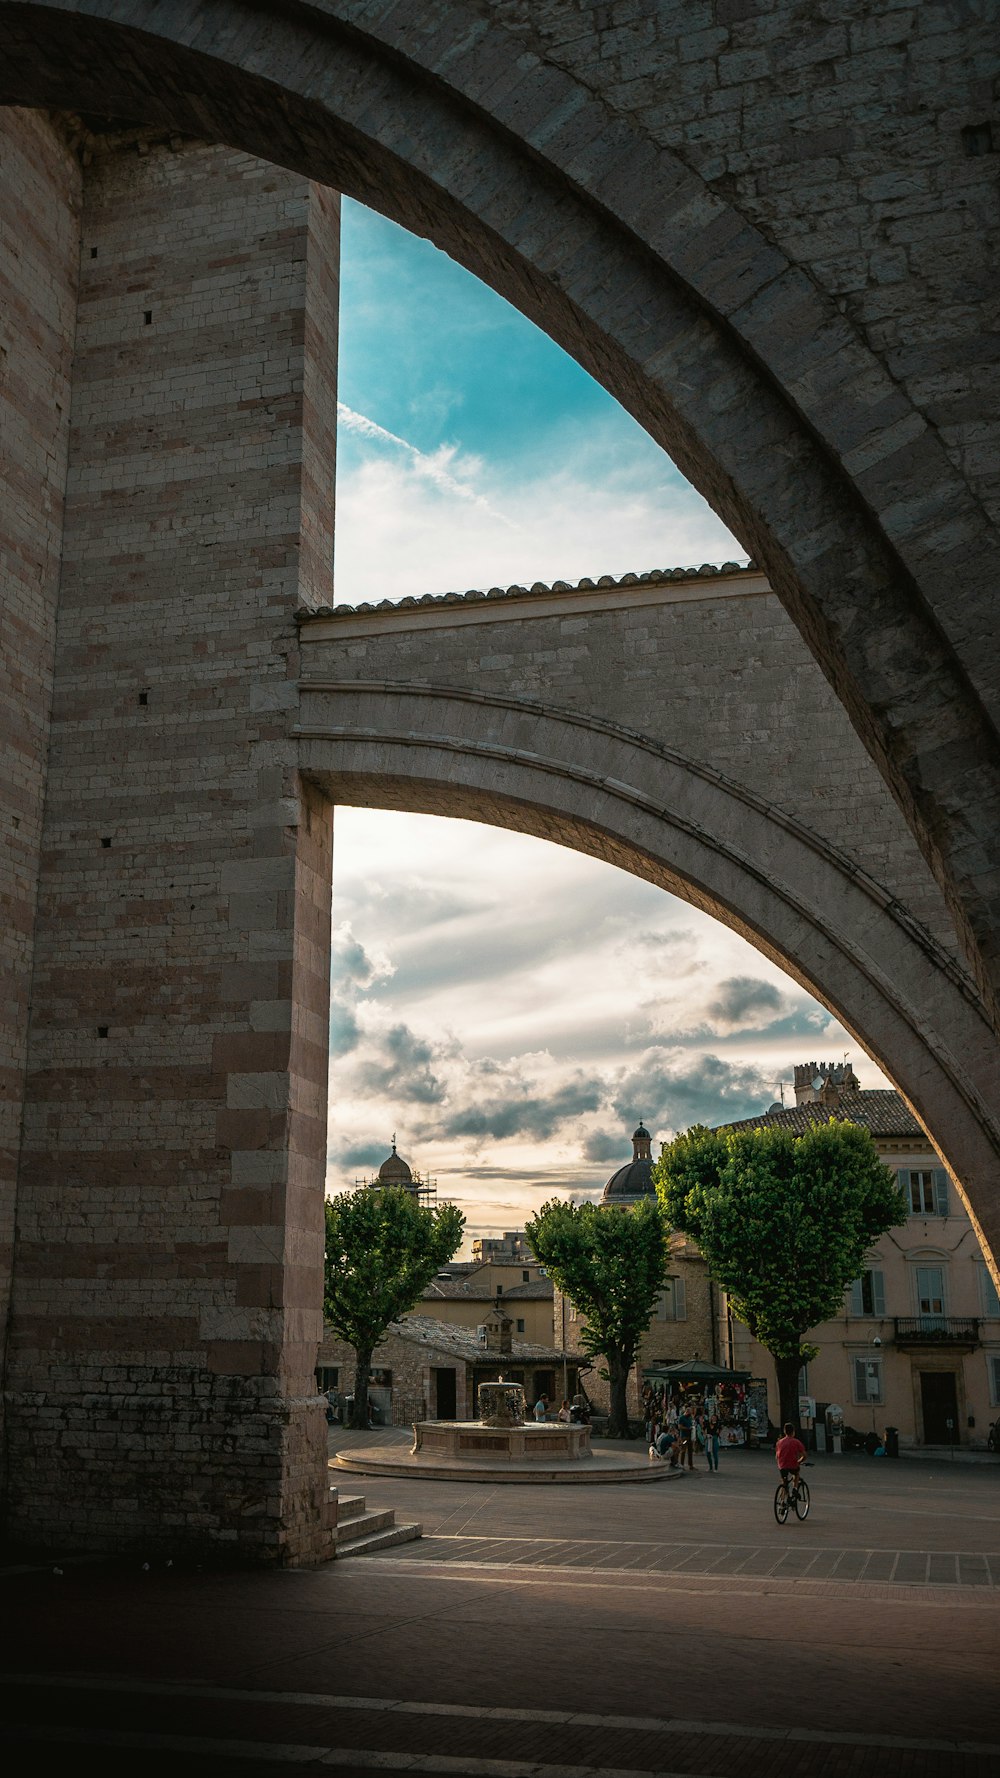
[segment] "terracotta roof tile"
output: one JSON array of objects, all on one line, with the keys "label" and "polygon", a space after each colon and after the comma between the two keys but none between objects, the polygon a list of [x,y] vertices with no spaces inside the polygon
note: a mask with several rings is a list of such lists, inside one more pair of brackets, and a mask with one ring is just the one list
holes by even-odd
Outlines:
[{"label": "terracotta roof tile", "polygon": [[862,1089],[844,1094],[835,1108],[816,1102],[773,1110],[753,1117],[718,1126],[725,1129],[746,1129],[758,1127],[778,1127],[801,1133],[833,1119],[855,1123],[869,1130],[874,1137],[911,1137],[930,1147],[929,1138],[898,1092],[891,1089]]},{"label": "terracotta roof tile", "polygon": [[648,571],[640,574],[628,573],[616,579],[613,575],[602,575],[596,582],[586,577],[573,584],[560,580],[549,583],[535,582],[531,586],[515,585],[484,590],[472,589],[464,593],[426,594],[420,597],[407,596],[397,602],[385,598],[377,603],[363,602],[356,606],[348,604],[311,606],[300,606],[294,615],[301,621],[317,618],[343,617],[380,610],[424,609],[445,604],[468,602],[527,599],[548,595],[607,588],[655,585],[675,581],[759,574],[757,563],[751,560],[747,563],[731,562]]},{"label": "terracotta roof tile", "polygon": [[[430,1317],[412,1313],[389,1325],[389,1334],[477,1363],[495,1363],[500,1361],[501,1355],[487,1352],[479,1343],[475,1328],[463,1327],[441,1322]],[[553,1347],[518,1341],[514,1339],[511,1352],[502,1356],[513,1361],[562,1360],[563,1352]],[[569,1354],[575,1363],[580,1361],[580,1354]]]}]

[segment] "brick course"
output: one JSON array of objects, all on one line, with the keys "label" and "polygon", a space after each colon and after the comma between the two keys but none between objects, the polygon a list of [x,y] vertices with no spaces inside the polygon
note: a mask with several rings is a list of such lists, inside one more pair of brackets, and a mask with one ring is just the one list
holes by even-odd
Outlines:
[{"label": "brick course", "polygon": [[[313,1386],[322,1260],[331,819],[324,797],[299,783],[287,717],[296,695],[296,605],[330,596],[335,359],[330,319],[337,283],[337,201],[302,178],[224,149],[157,140],[99,147],[84,179],[79,298],[53,716],[37,922],[20,1197],[21,1252],[16,1277],[8,1376],[12,1530],[88,1544],[232,1544],[256,1559],[304,1560],[329,1552],[324,1420]],[[127,1458],[107,1485],[109,1453]]]}]

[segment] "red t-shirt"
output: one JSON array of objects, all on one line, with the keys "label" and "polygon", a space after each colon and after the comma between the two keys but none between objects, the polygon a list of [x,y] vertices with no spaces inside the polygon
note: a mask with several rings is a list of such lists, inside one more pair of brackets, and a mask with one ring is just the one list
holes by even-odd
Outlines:
[{"label": "red t-shirt", "polygon": [[792,1435],[784,1435],[777,1443],[775,1450],[777,1466],[782,1470],[796,1470],[807,1455],[806,1449],[799,1439]]}]

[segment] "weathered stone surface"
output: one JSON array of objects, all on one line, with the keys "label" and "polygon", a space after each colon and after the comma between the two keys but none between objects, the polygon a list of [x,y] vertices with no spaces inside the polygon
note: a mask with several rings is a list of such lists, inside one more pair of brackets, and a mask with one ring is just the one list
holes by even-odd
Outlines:
[{"label": "weathered stone surface", "polygon": [[989,120],[998,56],[990,17],[882,0],[861,21],[800,0],[768,6],[640,0],[628,15],[566,0],[441,0],[416,8],[381,0],[326,0],[308,12],[264,16],[235,6],[98,0],[84,9],[56,0],[30,9],[1,0],[2,94],[10,99],[122,115],[214,136],[279,160],[369,201],[432,237],[534,317],[643,420],[756,556],[842,699],[931,862],[996,1024],[1000,961],[998,676],[991,603],[998,543],[997,362],[980,310],[995,292],[995,185]]},{"label": "weathered stone surface", "polygon": [[337,802],[424,810],[493,822],[576,847],[665,886],[721,919],[770,955],[830,1007],[899,1085],[960,1180],[985,1243],[1000,1251],[999,1128],[995,1113],[1000,1061],[971,978],[961,963],[946,906],[904,821],[824,678],[758,570],[705,575],[699,571],[558,593],[546,588],[489,601],[438,602],[303,619],[300,765]]},{"label": "weathered stone surface", "polygon": [[[39,870],[37,949],[20,1189],[27,1252],[10,1371],[25,1478],[58,1514],[60,1487],[36,1460],[89,1375],[124,1417],[121,1351],[139,1353],[129,1389],[180,1367],[232,1417],[250,1389],[261,1404],[260,1548],[305,1550],[319,1432],[304,1397],[316,1266],[290,1238],[279,1266],[242,1230],[314,1229],[321,1154],[327,810],[318,792],[301,814],[297,762],[399,801],[528,826],[672,883],[748,930],[835,1003],[917,1106],[995,1237],[996,988],[1000,980],[1000,664],[994,618],[998,502],[996,354],[983,310],[995,300],[995,32],[989,8],[876,4],[838,11],[810,0],[638,0],[595,7],[578,0],[317,0],[311,8],[251,9],[223,0],[0,1],[0,98],[230,143],[244,158],[206,151],[220,183],[180,192],[180,146],[89,168],[68,504],[60,546],[78,175],[61,138],[40,118],[7,123],[20,212],[0,257],[22,341],[5,347],[20,480],[8,524],[14,671],[5,687],[16,757],[7,941],[13,1032],[2,1063],[15,1102],[24,1068],[28,932]],[[400,704],[362,688],[339,695],[347,732],[295,748],[293,607],[328,604],[334,290],[327,197],[306,195],[307,176],[362,198],[432,238],[546,328],[662,442],[760,563],[902,811],[948,911],[872,777],[861,815],[822,758],[812,801],[791,807],[746,776],[755,743],[790,747],[787,696],[739,730],[747,677],[732,683],[726,717],[700,710],[712,771],[658,729],[643,701],[666,631],[641,638],[611,610],[545,642],[533,667],[514,648],[504,599],[479,669],[494,685],[519,672],[517,711],[438,688],[421,702],[422,779]],[[147,1297],[110,1272],[105,1296],[86,1268],[45,1281],[35,1261],[56,1234],[109,1256],[144,1251],[162,1213],[164,1270]],[[182,1525],[240,1539],[254,1514],[219,1467],[211,1503],[184,1502]],[[107,1506],[95,1441],[80,1535],[144,1519],[138,1496]],[[46,832],[39,830],[59,547],[63,567]],[[589,706],[572,677],[604,649],[622,690]],[[695,673],[706,624],[696,616],[684,632]],[[948,922],[978,986],[956,963]],[[232,875],[241,860],[280,867]]]},{"label": "weathered stone surface", "polygon": [[[300,784],[286,725],[296,697],[296,607],[330,597],[338,201],[301,178],[222,148],[156,142],[98,153],[86,172],[80,236],[67,189],[54,245],[68,232],[81,259],[53,697],[37,912],[18,1207],[19,1236],[7,1370],[11,1532],[84,1544],[233,1544],[249,1558],[303,1561],[329,1552],[324,1418],[312,1384],[321,1294],[331,813],[317,792]],[[33,117],[20,126],[29,150],[41,136],[58,171],[60,137]],[[45,737],[25,725],[38,768]]]},{"label": "weathered stone surface", "polygon": [[7,1326],[33,942],[51,696],[75,326],[80,170],[61,135],[35,113],[0,113],[0,151],[5,177],[5,200],[0,211],[0,382],[4,407],[0,441],[3,489],[0,517],[0,734],[4,765],[0,780],[0,910],[0,1204],[0,1344]]}]

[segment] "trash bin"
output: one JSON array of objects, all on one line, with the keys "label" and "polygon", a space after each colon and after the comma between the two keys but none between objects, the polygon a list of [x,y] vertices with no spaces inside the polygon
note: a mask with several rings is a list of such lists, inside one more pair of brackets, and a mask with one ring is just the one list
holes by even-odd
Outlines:
[{"label": "trash bin", "polygon": [[886,1456],[890,1458],[899,1458],[899,1430],[893,1426],[887,1426],[885,1430],[885,1444]]}]

